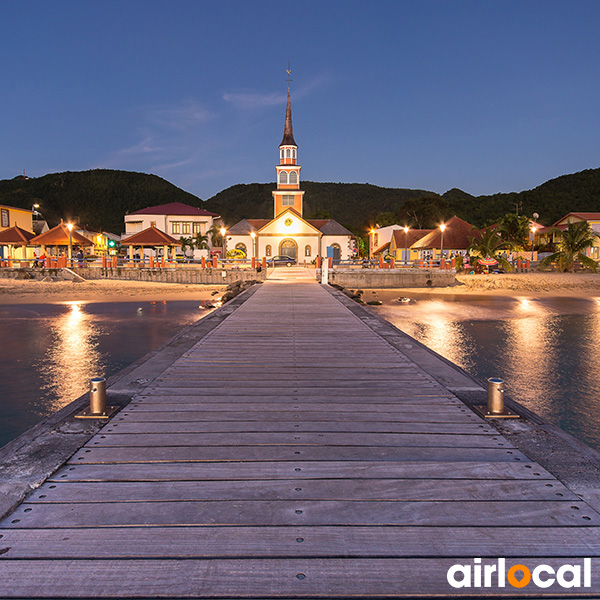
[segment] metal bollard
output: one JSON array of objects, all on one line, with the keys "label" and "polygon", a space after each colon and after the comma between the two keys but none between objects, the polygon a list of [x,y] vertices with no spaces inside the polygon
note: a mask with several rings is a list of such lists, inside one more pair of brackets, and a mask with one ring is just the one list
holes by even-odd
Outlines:
[{"label": "metal bollard", "polygon": [[103,415],[106,411],[106,378],[91,378],[90,385],[90,414],[99,415]]},{"label": "metal bollard", "polygon": [[90,389],[89,393],[90,403],[89,407],[74,416],[76,418],[107,419],[119,410],[120,406],[107,406],[106,379],[101,377],[90,379]]},{"label": "metal bollard", "polygon": [[490,414],[502,414],[504,411],[504,380],[492,377],[487,380],[488,385],[487,388],[487,409]]},{"label": "metal bollard", "polygon": [[504,419],[519,418],[519,415],[504,408],[504,379],[493,377],[487,379],[487,406],[473,406],[473,409],[482,416],[486,418],[502,418]]}]

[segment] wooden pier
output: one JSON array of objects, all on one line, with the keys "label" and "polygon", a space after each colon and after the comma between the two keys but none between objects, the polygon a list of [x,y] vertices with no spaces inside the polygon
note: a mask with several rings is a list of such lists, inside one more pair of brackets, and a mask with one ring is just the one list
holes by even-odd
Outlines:
[{"label": "wooden pier", "polygon": [[[334,295],[313,281],[270,280],[202,340],[179,358],[0,524],[0,598],[94,597],[107,598],[386,598],[490,596],[525,597],[598,597],[600,590],[600,515],[546,470],[528,458],[436,380],[348,310]],[[537,565],[583,564],[583,558],[591,557],[592,587],[565,588],[556,583],[543,589],[533,585],[456,589],[448,583],[447,572],[453,564],[473,564],[475,557],[493,565],[499,556],[533,570]]]}]

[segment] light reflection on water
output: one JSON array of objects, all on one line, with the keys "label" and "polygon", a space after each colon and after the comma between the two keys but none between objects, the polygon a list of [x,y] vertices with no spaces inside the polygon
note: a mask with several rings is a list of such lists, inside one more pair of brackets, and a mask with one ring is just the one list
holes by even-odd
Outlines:
[{"label": "light reflection on water", "polygon": [[107,303],[72,302],[59,304],[12,306],[0,306],[0,447],[45,417],[55,412],[88,390],[89,380],[94,377],[108,377],[166,342],[183,328],[207,313],[199,311],[198,302],[186,301],[173,302]]},{"label": "light reflection on water", "polygon": [[399,328],[483,381],[497,375],[505,380],[508,394],[535,412],[600,450],[600,354],[597,347],[600,336],[600,298],[569,298],[533,299],[525,296],[513,298],[507,297],[481,298],[422,296],[410,304],[398,304],[392,296],[379,292],[384,305],[375,310]]}]

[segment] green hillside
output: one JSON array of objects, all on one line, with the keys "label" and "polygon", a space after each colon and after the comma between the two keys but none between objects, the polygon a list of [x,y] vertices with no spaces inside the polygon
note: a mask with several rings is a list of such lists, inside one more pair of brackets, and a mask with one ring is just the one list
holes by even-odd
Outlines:
[{"label": "green hillside", "polygon": [[[367,223],[373,223],[376,216],[383,212],[397,212],[407,200],[436,195],[432,192],[406,189],[384,188],[368,184],[320,183],[305,181],[300,185],[304,192],[304,217],[309,218],[330,217],[354,230],[362,229]],[[273,202],[272,191],[277,188],[275,182],[263,184],[239,184],[226,189],[206,201],[205,209],[222,214],[227,224],[232,224],[244,218],[273,218]]]},{"label": "green hillside", "polygon": [[149,206],[173,202],[180,202],[203,208],[203,202],[195,196],[180,189],[158,176],[126,171],[110,170],[91,170],[80,172],[68,172],[49,174],[42,177],[27,179],[20,176],[13,179],[0,181],[0,204],[30,209],[36,203],[40,205],[40,211],[52,227],[62,219],[69,220],[79,218],[79,223],[92,229],[109,231],[119,234],[124,230],[124,214]]},{"label": "green hillside", "polygon": [[[540,214],[540,222],[550,225],[569,211],[585,211],[600,212],[600,169],[591,169],[553,179],[533,189],[522,192],[475,197],[456,188],[440,195],[424,190],[386,188],[365,184],[303,182],[305,216],[309,218],[332,217],[360,235],[376,223],[383,225],[393,222],[423,227],[433,227],[442,220],[455,214],[476,226],[494,222],[507,212],[516,212],[530,216],[535,212]],[[182,202],[221,214],[228,226],[244,218],[271,218],[273,214],[272,190],[276,187],[275,183],[233,185],[205,202],[155,175],[115,170],[90,170],[92,171],[56,173],[30,179],[21,177],[0,181],[0,203],[30,209],[34,203],[40,203],[40,210],[51,226],[63,220],[79,218],[80,223],[89,227],[119,233],[124,230],[123,219],[125,214],[145,207],[172,202]]]}]

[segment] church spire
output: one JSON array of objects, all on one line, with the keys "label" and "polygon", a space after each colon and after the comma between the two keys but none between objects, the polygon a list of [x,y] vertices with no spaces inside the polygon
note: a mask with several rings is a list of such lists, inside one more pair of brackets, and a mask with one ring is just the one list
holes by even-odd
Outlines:
[{"label": "church spire", "polygon": [[288,86],[288,90],[284,133],[283,138],[280,146],[297,146],[293,134],[292,118],[291,107],[290,90]]}]

